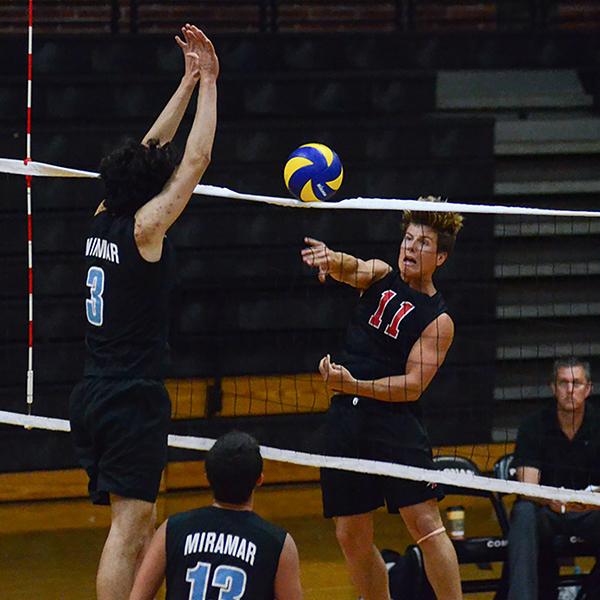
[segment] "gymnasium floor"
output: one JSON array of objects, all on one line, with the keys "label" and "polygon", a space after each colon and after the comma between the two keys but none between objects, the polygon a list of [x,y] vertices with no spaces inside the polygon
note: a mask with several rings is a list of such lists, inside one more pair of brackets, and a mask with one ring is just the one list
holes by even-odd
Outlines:
[{"label": "gymnasium floor", "polygon": [[[107,508],[94,507],[84,500],[0,503],[0,588],[2,600],[28,600],[39,597],[49,600],[81,600],[94,598],[94,575],[102,545],[106,535],[109,515]],[[261,515],[282,525],[295,537],[300,553],[303,585],[306,600],[355,600],[356,596],[347,576],[342,556],[335,539],[332,522],[321,518],[320,493],[317,485],[271,486],[257,491],[256,508]],[[376,514],[377,545],[402,551],[410,542],[399,517],[378,510]],[[483,499],[469,502],[466,514],[466,535],[496,534],[498,530],[490,505]],[[208,492],[167,493],[159,498],[159,520],[175,512],[206,504],[210,501]],[[491,571],[469,566],[464,571],[465,576],[487,578],[498,572],[497,566]],[[477,594],[468,597],[481,600],[493,598],[493,594]],[[455,498],[444,502],[457,503]]]}]

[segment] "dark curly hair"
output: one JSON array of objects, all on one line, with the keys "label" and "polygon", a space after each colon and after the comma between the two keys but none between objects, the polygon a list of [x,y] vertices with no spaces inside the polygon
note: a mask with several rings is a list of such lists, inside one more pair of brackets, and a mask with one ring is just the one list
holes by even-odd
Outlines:
[{"label": "dark curly hair", "polygon": [[172,174],[176,165],[175,151],[169,143],[162,145],[156,140],[150,140],[146,146],[134,140],[127,140],[124,144],[102,159],[100,166],[100,175],[105,185],[105,207],[109,212],[119,215],[133,215],[138,209],[161,191]]}]

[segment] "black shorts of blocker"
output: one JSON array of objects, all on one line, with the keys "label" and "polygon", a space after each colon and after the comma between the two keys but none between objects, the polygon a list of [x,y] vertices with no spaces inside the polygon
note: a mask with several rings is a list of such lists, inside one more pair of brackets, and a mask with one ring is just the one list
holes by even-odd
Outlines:
[{"label": "black shorts of blocker", "polygon": [[89,479],[89,494],[93,504],[110,504],[110,493],[124,497],[138,499],[154,503],[157,497],[162,473],[167,461],[167,439],[170,421],[170,399],[162,381],[143,379],[131,379],[125,380],[87,377],[75,386],[70,398],[70,417],[73,443],[79,463],[87,472]]},{"label": "black shorts of blocker", "polygon": [[[382,461],[431,469],[435,469],[428,437],[421,423],[406,405],[386,403],[368,398],[343,395],[337,395],[332,398],[326,421],[323,452],[328,455]],[[414,505],[435,498],[439,500],[444,496],[440,487],[435,484],[333,469],[322,468],[321,473],[321,485],[323,500],[324,517],[349,516],[370,512],[386,503],[389,513],[397,513],[400,508]]]}]

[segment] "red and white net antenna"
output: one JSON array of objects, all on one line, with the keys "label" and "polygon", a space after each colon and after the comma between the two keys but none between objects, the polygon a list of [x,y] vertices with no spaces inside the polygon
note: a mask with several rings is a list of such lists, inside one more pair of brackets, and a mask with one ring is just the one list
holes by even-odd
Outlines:
[{"label": "red and white net antenna", "polygon": [[[27,211],[27,239],[28,261],[28,356],[27,379],[27,406],[28,414],[31,414],[33,399],[33,261],[32,238],[32,209],[31,176],[27,174],[26,179]],[[33,29],[33,0],[28,0],[28,49],[27,72],[27,117],[26,150],[25,164],[31,163],[31,123],[32,101],[32,63]]]}]

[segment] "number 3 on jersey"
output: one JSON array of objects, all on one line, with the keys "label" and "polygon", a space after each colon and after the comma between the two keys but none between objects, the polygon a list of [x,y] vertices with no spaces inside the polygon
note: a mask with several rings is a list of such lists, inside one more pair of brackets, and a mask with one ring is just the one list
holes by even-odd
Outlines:
[{"label": "number 3 on jersey", "polygon": [[[218,600],[239,600],[243,597],[246,587],[246,574],[244,570],[236,567],[224,565],[219,565],[214,572],[211,585],[220,589]],[[211,567],[210,563],[198,562],[194,568],[187,569],[186,576],[186,581],[191,583],[191,587],[189,596],[189,600],[205,600],[207,594],[208,582]]]},{"label": "number 3 on jersey", "polygon": [[90,289],[90,298],[86,300],[86,314],[88,322],[95,326],[102,326],[103,322],[103,318],[104,300],[102,296],[104,291],[105,279],[105,275],[103,269],[99,267],[94,266],[89,268],[87,275],[86,284]]}]

